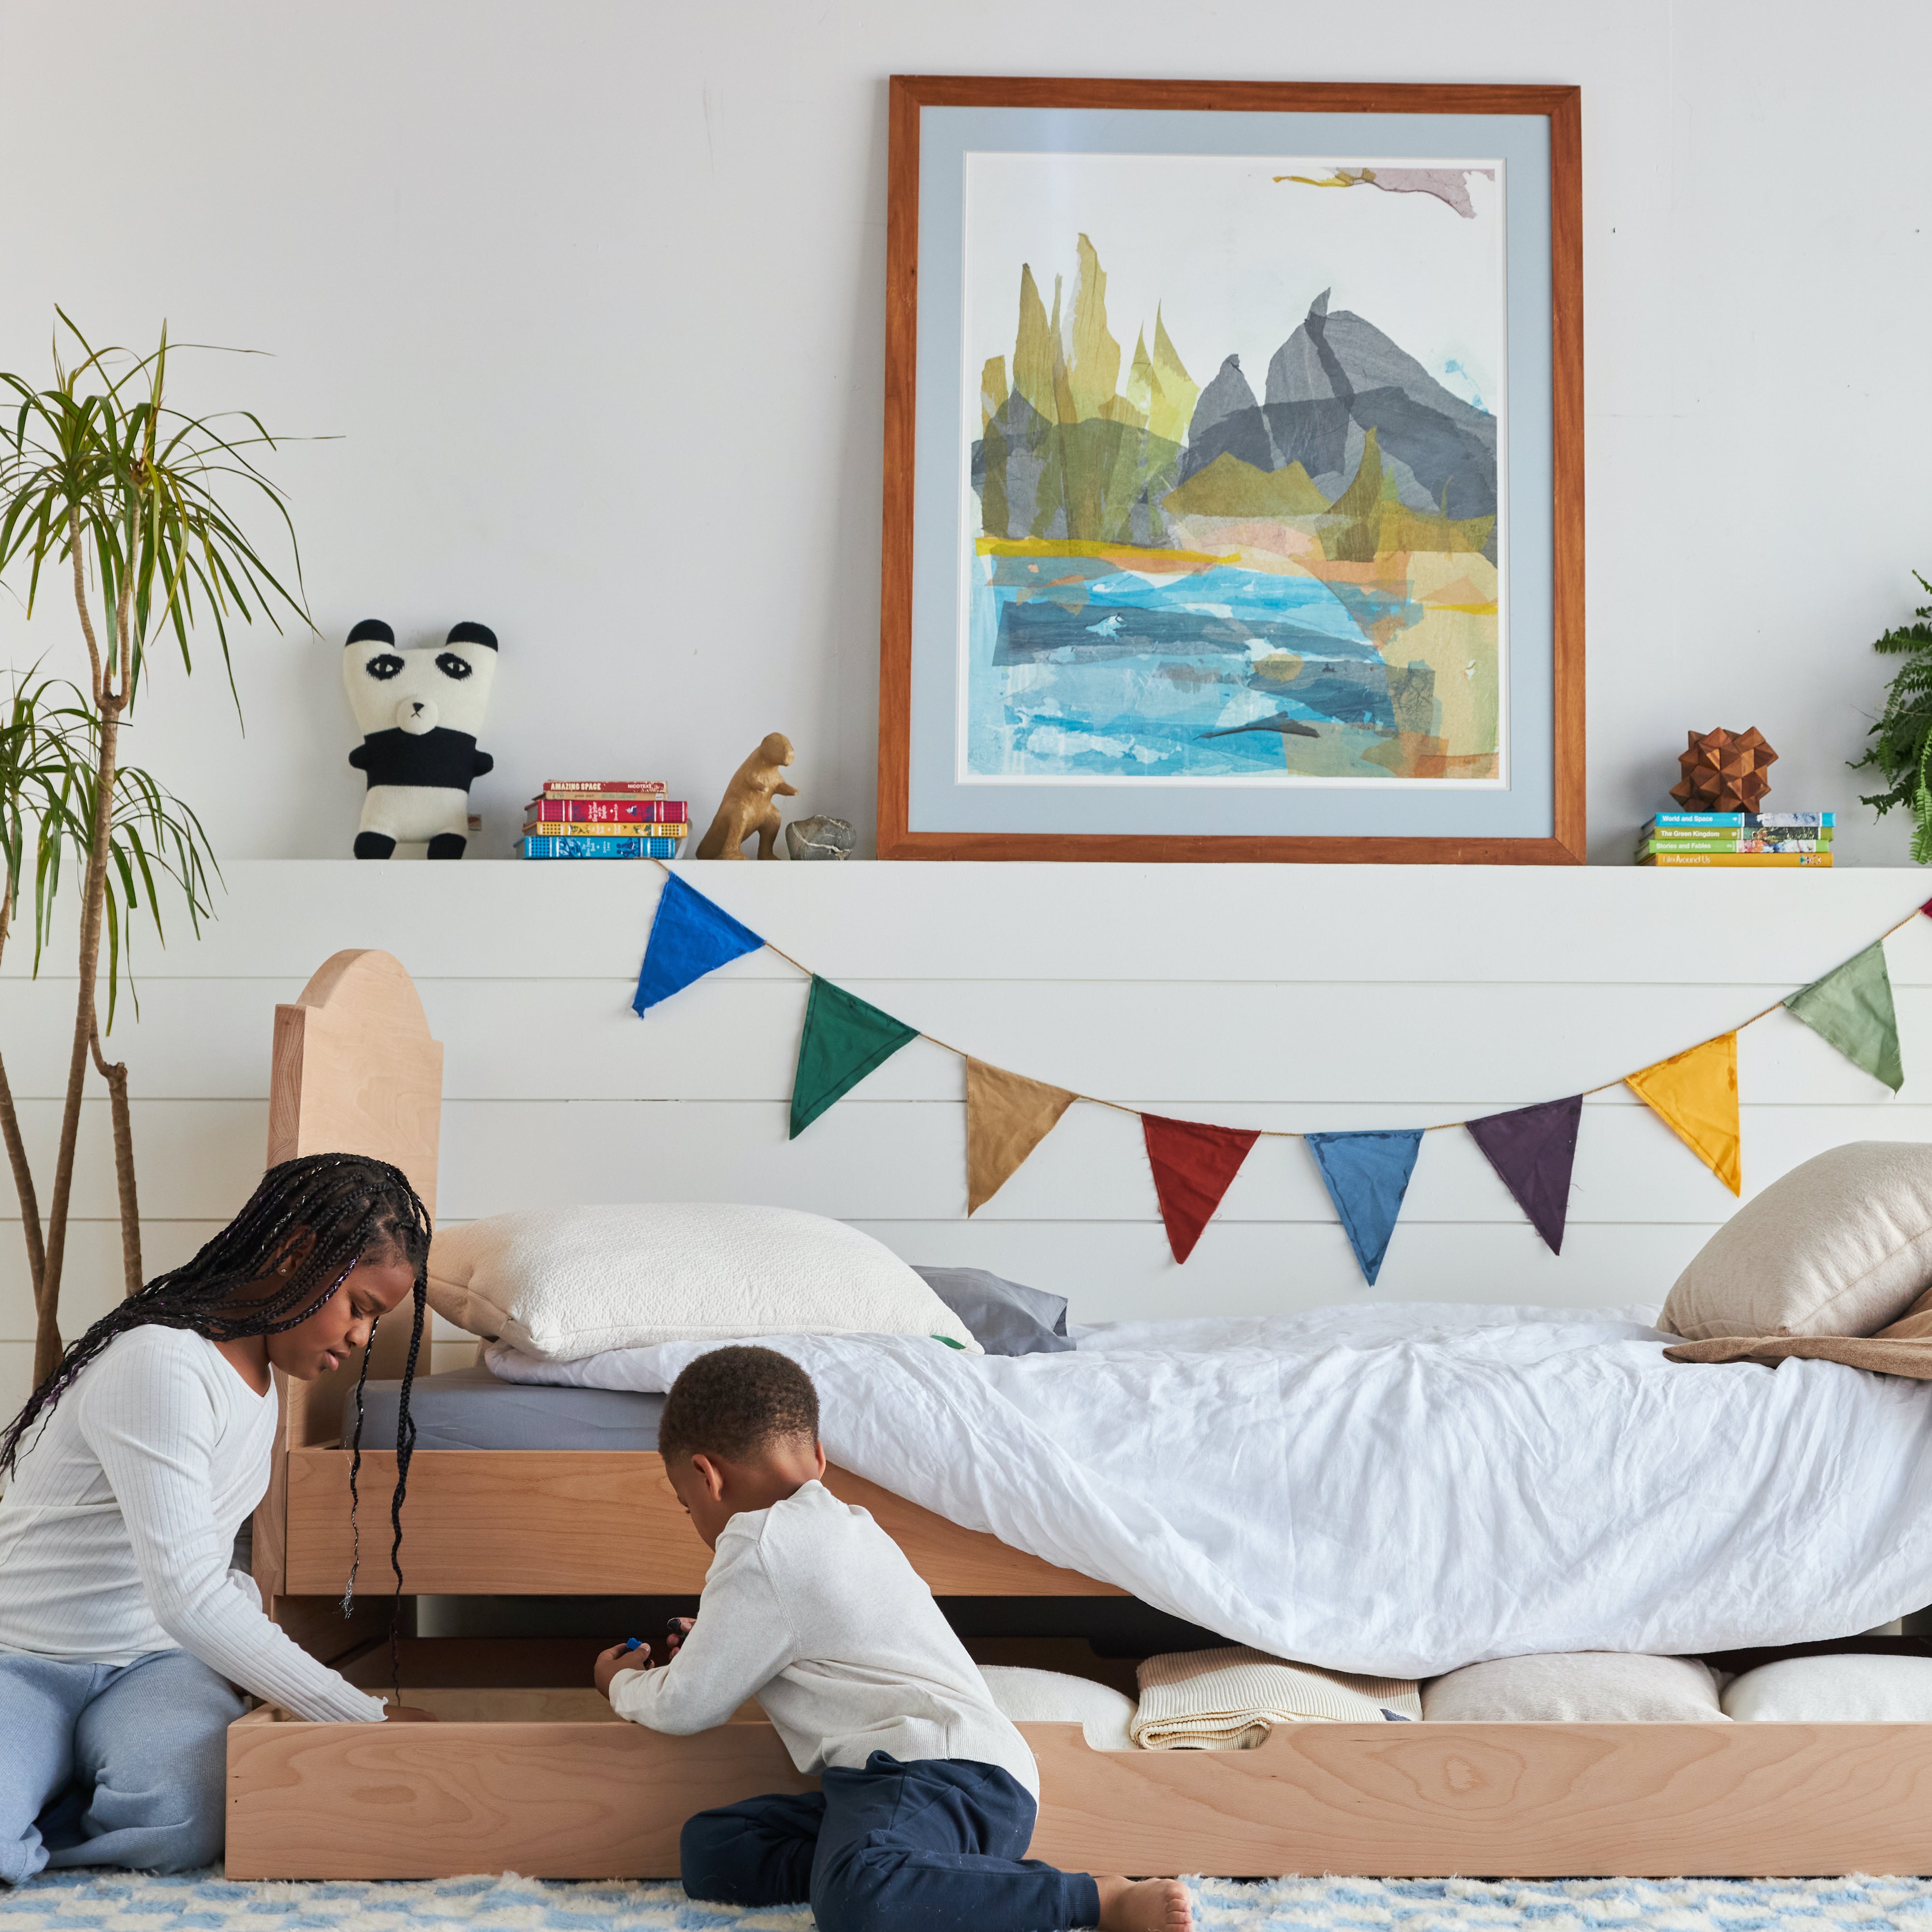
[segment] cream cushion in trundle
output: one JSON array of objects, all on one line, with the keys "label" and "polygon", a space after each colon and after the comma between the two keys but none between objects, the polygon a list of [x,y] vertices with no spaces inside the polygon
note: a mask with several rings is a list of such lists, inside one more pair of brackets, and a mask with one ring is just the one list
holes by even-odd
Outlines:
[{"label": "cream cushion in trundle", "polygon": [[1450,1672],[1423,1686],[1422,1718],[1432,1722],[1671,1723],[1725,1721],[1714,1676],[1708,1666],[1694,1658],[1598,1652],[1526,1655],[1475,1664]]},{"label": "cream cushion in trundle", "polygon": [[1726,1688],[1722,1700],[1726,1714],[1738,1721],[1801,1723],[1892,1723],[1932,1721],[1932,1658],[1880,1654],[1841,1654],[1780,1660],[1741,1674]]}]

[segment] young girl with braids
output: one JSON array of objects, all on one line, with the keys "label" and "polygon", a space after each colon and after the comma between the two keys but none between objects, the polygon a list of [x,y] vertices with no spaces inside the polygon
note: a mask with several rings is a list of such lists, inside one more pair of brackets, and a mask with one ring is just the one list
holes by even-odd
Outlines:
[{"label": "young girl with braids", "polygon": [[172,1872],[211,1862],[224,1841],[225,1728],[243,1709],[238,1687],[310,1720],[364,1720],[413,1715],[365,1694],[301,1649],[267,1618],[251,1580],[228,1569],[233,1539],[268,1486],[278,1414],[271,1370],[308,1381],[366,1351],[378,1322],[410,1299],[412,1328],[399,1429],[392,1558],[400,1604],[400,1511],[412,1436],[407,1398],[422,1336],[430,1216],[400,1170],[364,1156],[326,1154],[272,1168],[238,1216],[184,1267],[158,1276],[74,1341],[0,1438],[0,1883],[17,1884],[44,1868],[103,1864]]}]

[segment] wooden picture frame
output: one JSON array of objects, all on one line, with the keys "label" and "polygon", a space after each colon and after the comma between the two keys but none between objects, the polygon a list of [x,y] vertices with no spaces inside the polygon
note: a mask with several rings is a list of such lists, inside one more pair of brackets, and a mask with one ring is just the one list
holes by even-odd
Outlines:
[{"label": "wooden picture frame", "polygon": [[[880,684],[878,854],[884,860],[1354,862],[1580,864],[1585,860],[1584,596],[1580,90],[1573,86],[1226,82],[897,76],[890,82]],[[1386,142],[1390,116],[1420,116],[1415,128],[1440,132],[1442,116],[1472,117],[1472,140],[1491,140],[1503,117],[1533,133],[1538,154],[1546,152],[1546,180],[1530,170],[1510,175],[1522,191],[1510,202],[1511,220],[1536,221],[1530,232],[1544,246],[1542,211],[1546,206],[1547,334],[1521,358],[1522,398],[1510,390],[1510,419],[1489,433],[1492,448],[1500,438],[1507,457],[1501,477],[1492,469],[1493,500],[1524,532],[1520,550],[1504,552],[1508,574],[1535,573],[1536,593],[1520,600],[1512,582],[1504,608],[1520,614],[1521,636],[1511,636],[1507,658],[1498,645],[1495,771],[1484,780],[1489,798],[1479,800],[1474,785],[1445,800],[1441,793],[1388,785],[1380,794],[1387,805],[1369,797],[1373,786],[1342,792],[1327,780],[1316,781],[1322,792],[1270,788],[1242,782],[1232,789],[1197,788],[1189,798],[1144,783],[1092,790],[1077,802],[1064,790],[1052,808],[1055,816],[1105,817],[1130,793],[1132,812],[1172,821],[1146,830],[1112,822],[1077,829],[964,824],[966,817],[1023,814],[1042,794],[1026,782],[998,804],[972,802],[935,808],[930,788],[937,784],[949,800],[964,800],[958,763],[934,778],[940,757],[921,758],[920,743],[943,744],[932,723],[947,702],[947,676],[958,682],[959,636],[944,634],[946,609],[959,610],[961,594],[949,583],[929,591],[933,558],[960,554],[954,535],[930,519],[953,514],[932,481],[962,478],[963,428],[956,434],[944,409],[936,406],[920,364],[922,304],[928,329],[937,318],[964,347],[950,366],[957,372],[969,364],[974,346],[948,307],[934,291],[934,262],[921,262],[922,204],[928,224],[947,206],[936,160],[922,178],[922,143],[937,154],[929,127],[932,113],[956,110],[1029,110],[1053,116],[1053,127],[1073,128],[1082,116],[1137,115],[1228,116],[1228,122],[1196,124],[1227,130],[1226,140],[1246,139],[1232,117],[1278,116],[1372,117],[1355,125],[1383,131],[1360,152]],[[1258,825],[1260,820],[1317,813],[1376,816],[1382,830],[1275,830]],[[1286,722],[1286,710],[1276,718],[1238,728],[1252,733],[1257,758],[1270,730],[1292,770],[1289,733],[1313,739],[1318,733]],[[1523,304],[1542,298],[1512,278],[1504,287],[1511,369],[1517,368]],[[1519,435],[1536,438],[1537,460],[1510,475]],[[1443,829],[1388,829],[1402,815],[1444,819]],[[1424,204],[1424,194],[1399,192],[1360,198],[1364,202]],[[1516,676],[1535,676],[1535,709],[1518,704]],[[963,697],[952,692],[953,743],[964,746]],[[1523,476],[1538,482],[1546,473],[1549,493],[1529,500]],[[950,215],[962,254],[968,232],[964,214]],[[937,594],[922,628],[915,605]],[[1361,185],[1359,180],[1310,180],[1310,186]],[[1226,830],[1198,829],[1205,817],[1226,820]],[[964,375],[946,375],[956,397],[963,395]],[[1424,777],[1443,776],[1450,760],[1441,760]],[[970,487],[956,480],[948,486],[962,502]],[[1438,746],[1448,741],[1418,734],[1417,743]],[[1120,318],[1128,328],[1140,320],[1137,313]],[[1471,760],[1462,761],[1472,776],[1484,776]],[[922,520],[922,492],[932,499]],[[1500,526],[1490,539],[1493,547],[1504,535]],[[1446,526],[1450,514],[1445,500],[1441,517]],[[1256,152],[1281,152],[1278,146],[1256,148]],[[1480,608],[1444,602],[1444,609]],[[1547,368],[1546,410],[1541,376]],[[947,134],[956,146],[970,137]],[[963,189],[949,205],[963,204]],[[1312,122],[1276,126],[1316,127]],[[1521,726],[1523,742],[1510,736]]]}]

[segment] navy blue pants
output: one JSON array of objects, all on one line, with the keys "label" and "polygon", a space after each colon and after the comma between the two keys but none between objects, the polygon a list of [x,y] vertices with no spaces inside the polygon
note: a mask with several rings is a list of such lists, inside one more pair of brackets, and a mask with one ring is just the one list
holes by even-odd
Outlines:
[{"label": "navy blue pants", "polygon": [[968,1760],[931,1760],[904,1763],[875,1751],[863,1770],[827,1768],[818,1794],[770,1795],[696,1814],[684,1825],[680,1844],[682,1884],[691,1898],[749,1908],[810,1902],[820,1932],[1049,1932],[1098,1925],[1100,1898],[1094,1879],[1024,1858],[1036,1814],[1033,1798],[1004,1768]]}]

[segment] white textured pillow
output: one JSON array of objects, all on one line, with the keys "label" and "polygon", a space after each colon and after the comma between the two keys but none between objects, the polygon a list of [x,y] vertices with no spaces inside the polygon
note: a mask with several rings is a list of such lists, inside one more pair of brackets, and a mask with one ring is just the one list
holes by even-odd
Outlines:
[{"label": "white textured pillow", "polygon": [[1136,1708],[1133,1701],[1110,1686],[1064,1673],[1028,1667],[988,1665],[980,1667],[995,1706],[1013,1722],[1080,1722],[1089,1746],[1096,1750],[1126,1750],[1135,1748],[1129,1728]]},{"label": "white textured pillow", "polygon": [[1834,1148],[1796,1167],[1738,1210],[1694,1257],[1672,1289],[1658,1325],[1689,1340],[1792,1335],[1871,1336],[1900,1318],[1932,1280],[1932,1144],[1862,1141]]},{"label": "white textured pillow", "polygon": [[428,1261],[428,1298],[436,1311],[458,1327],[543,1360],[573,1361],[605,1352],[676,1341],[741,1339],[771,1334],[878,1334],[933,1335],[981,1353],[970,1332],[911,1268],[875,1239],[842,1222],[806,1213],[769,1206],[662,1203],[512,1212],[436,1233]]},{"label": "white textured pillow", "polygon": [[1732,1719],[1749,1722],[1898,1722],[1932,1720],[1932,1658],[1874,1654],[1839,1654],[1785,1660],[1760,1666],[1736,1678],[1724,1694],[1723,1708]]},{"label": "white textured pillow", "polygon": [[1425,1722],[1691,1722],[1724,1720],[1714,1676],[1708,1666],[1696,1659],[1606,1652],[1528,1655],[1478,1664],[1448,1673],[1424,1687],[1421,1712]]}]

